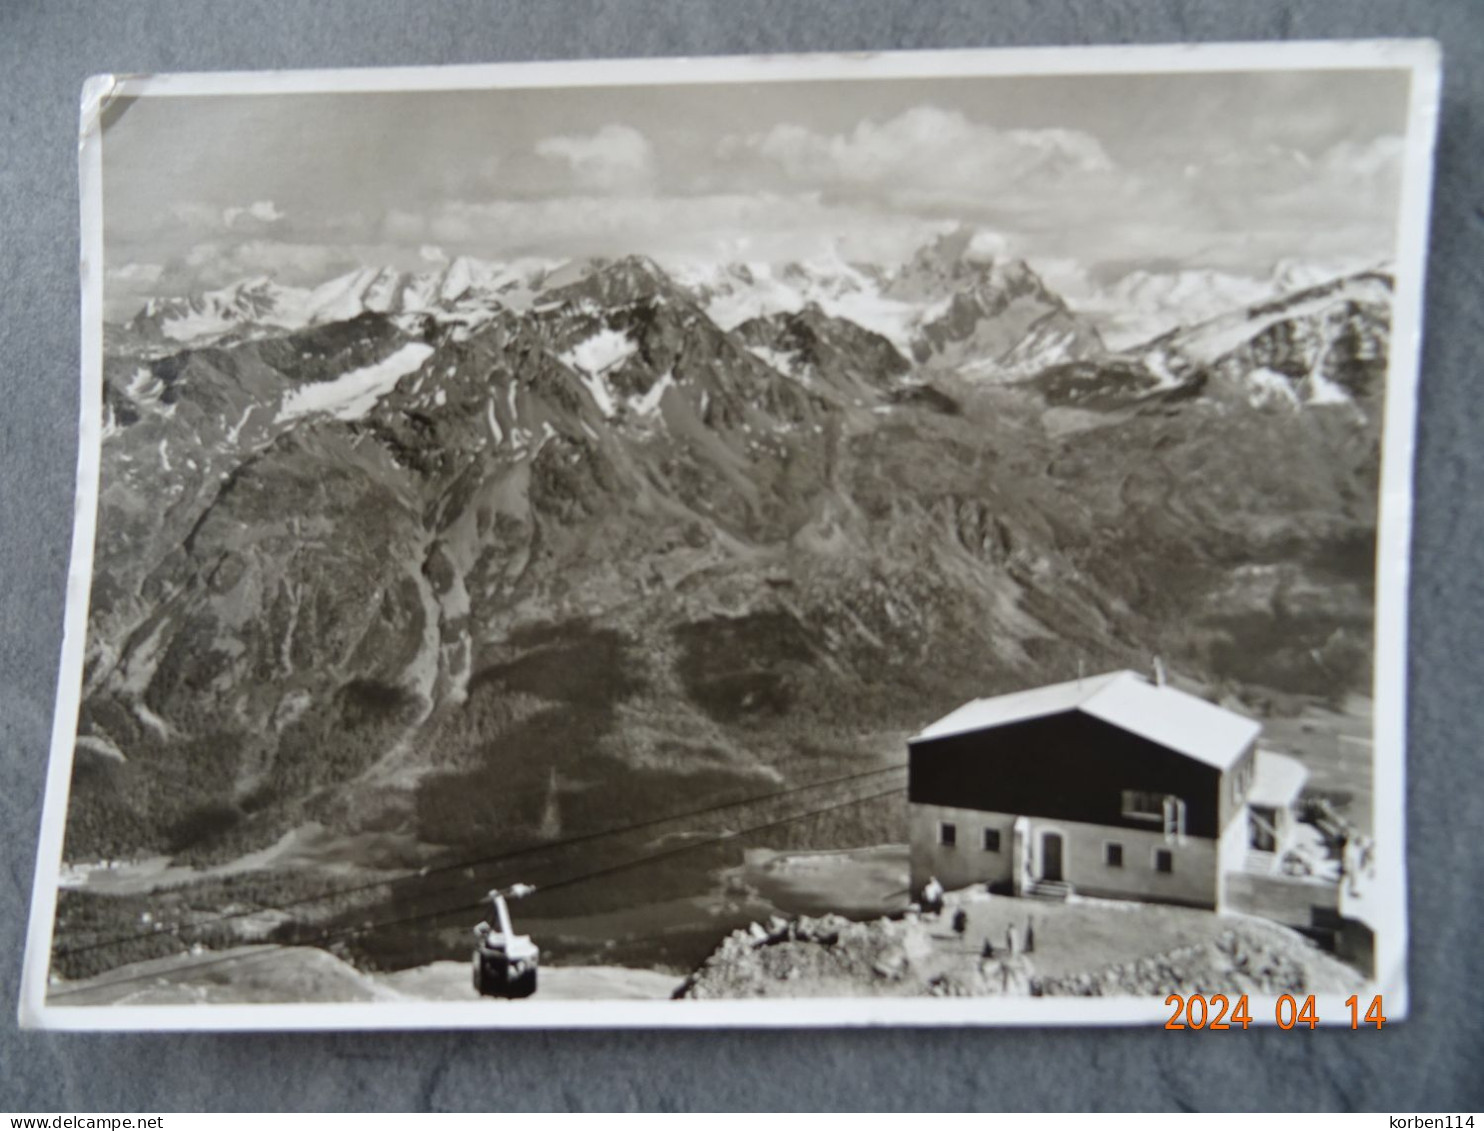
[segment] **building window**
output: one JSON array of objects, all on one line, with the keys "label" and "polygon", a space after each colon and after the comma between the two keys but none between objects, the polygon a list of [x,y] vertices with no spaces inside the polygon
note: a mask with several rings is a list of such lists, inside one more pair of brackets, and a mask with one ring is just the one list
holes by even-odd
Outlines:
[{"label": "building window", "polygon": [[1109,842],[1105,844],[1105,863],[1108,867],[1121,868],[1123,864],[1123,850],[1121,844]]},{"label": "building window", "polygon": [[983,847],[984,851],[998,853],[1001,849],[1001,835],[999,829],[991,828],[985,828],[983,831]]},{"label": "building window", "polygon": [[1185,832],[1186,804],[1182,799],[1172,796],[1168,796],[1164,799],[1163,812],[1163,821],[1164,833],[1167,840],[1180,840],[1184,838]]},{"label": "building window", "polygon": [[1173,854],[1169,849],[1157,848],[1154,852],[1154,865],[1156,872],[1170,875],[1173,871]]},{"label": "building window", "polygon": [[1184,837],[1186,806],[1182,799],[1173,795],[1150,791],[1124,790],[1122,794],[1122,815],[1127,818],[1160,824],[1167,839],[1178,840]]},{"label": "building window", "polygon": [[1142,820],[1163,821],[1165,806],[1165,795],[1158,792],[1133,790],[1123,790],[1122,795],[1122,812],[1124,816]]},{"label": "building window", "polygon": [[945,847],[952,847],[956,846],[956,824],[949,822],[940,822],[939,835],[940,844]]}]

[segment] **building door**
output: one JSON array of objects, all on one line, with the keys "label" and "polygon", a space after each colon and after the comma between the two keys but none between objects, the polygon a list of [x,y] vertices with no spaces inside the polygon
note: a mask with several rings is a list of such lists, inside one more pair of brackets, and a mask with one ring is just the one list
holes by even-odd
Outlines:
[{"label": "building door", "polygon": [[1060,833],[1046,832],[1042,834],[1041,857],[1041,879],[1049,881],[1063,881],[1063,838]]},{"label": "building door", "polygon": [[1277,848],[1277,812],[1274,808],[1252,805],[1249,809],[1249,847],[1253,850],[1263,852],[1275,852]]}]

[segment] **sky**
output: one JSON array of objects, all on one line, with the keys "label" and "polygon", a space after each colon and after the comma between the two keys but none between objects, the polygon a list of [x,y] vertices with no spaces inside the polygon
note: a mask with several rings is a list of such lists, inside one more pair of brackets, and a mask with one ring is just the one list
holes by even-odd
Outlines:
[{"label": "sky", "polygon": [[364,265],[426,268],[462,254],[491,259],[644,253],[662,259],[783,261],[833,256],[892,264],[949,227],[965,224],[1072,286],[1101,286],[1134,269],[1210,268],[1258,277],[1291,260],[1358,267],[1393,255],[1408,90],[1406,71],[1332,71],[852,80],[681,86],[139,98],[109,123],[104,136],[106,306],[116,317],[154,294],[183,294],[262,274],[303,286]]}]

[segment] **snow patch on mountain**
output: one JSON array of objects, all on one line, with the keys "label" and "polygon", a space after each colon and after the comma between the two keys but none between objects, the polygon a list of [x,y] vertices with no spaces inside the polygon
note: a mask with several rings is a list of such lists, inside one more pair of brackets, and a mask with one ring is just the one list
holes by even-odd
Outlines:
[{"label": "snow patch on mountain", "polygon": [[77,748],[86,750],[112,761],[119,763],[126,763],[129,759],[112,743],[99,737],[88,735],[81,735],[76,740],[75,744]]},{"label": "snow patch on mountain", "polygon": [[638,346],[626,333],[605,328],[576,345],[561,355],[561,361],[588,374],[601,373],[613,368],[637,352]]},{"label": "snow patch on mountain", "polygon": [[1165,387],[1199,378],[1214,395],[1239,397],[1252,407],[1346,406],[1358,410],[1385,377],[1392,278],[1382,271],[1369,270],[1263,302],[1244,306],[1198,324],[1175,330],[1123,356],[1157,378]]},{"label": "snow patch on mountain", "polygon": [[1072,308],[1095,323],[1108,347],[1115,351],[1128,350],[1182,327],[1203,323],[1233,311],[1273,301],[1282,296],[1324,284],[1365,268],[1363,263],[1344,261],[1321,263],[1282,260],[1267,274],[1246,274],[1205,267],[1174,270],[1134,269],[1110,283],[1098,282],[1082,265],[1071,260],[1039,259],[1032,264],[1039,275],[1064,298]]},{"label": "snow patch on mountain", "polygon": [[1145,366],[1158,382],[1157,388],[1166,389],[1172,388],[1181,384],[1181,378],[1171,370],[1169,356],[1164,350],[1156,348],[1149,351],[1144,357]]},{"label": "snow patch on mountain", "polygon": [[371,409],[380,398],[393,389],[401,378],[417,370],[434,352],[434,348],[424,343],[408,343],[379,362],[347,373],[332,381],[309,384],[294,389],[285,396],[276,421],[282,423],[313,414],[327,414],[342,420],[358,419]]},{"label": "snow patch on mountain", "polygon": [[776,265],[756,262],[725,264],[674,263],[668,268],[676,282],[698,296],[711,320],[728,332],[747,321],[777,314],[796,314],[813,304],[829,316],[847,319],[890,340],[897,349],[910,357],[912,337],[920,324],[940,315],[947,301],[924,303],[888,297],[882,293],[882,277],[858,265],[836,259]]},{"label": "snow patch on mountain", "polygon": [[1299,399],[1291,381],[1287,376],[1266,367],[1259,367],[1248,374],[1247,381],[1250,387],[1249,400],[1253,407],[1261,407],[1272,404],[1283,404],[1293,407],[1299,406]]},{"label": "snow patch on mountain", "polygon": [[758,345],[749,345],[746,350],[772,369],[790,376],[798,376],[797,356],[793,353],[777,350],[766,346]]},{"label": "snow patch on mountain", "polygon": [[131,329],[149,338],[179,344],[208,345],[227,337],[297,330],[316,325],[347,320],[368,312],[397,316],[429,316],[453,325],[474,326],[490,319],[499,309],[526,310],[544,285],[567,264],[567,260],[525,257],[505,262],[488,262],[461,256],[438,271],[406,272],[387,267],[371,267],[349,272],[307,288],[285,286],[263,277],[244,280],[232,286],[191,296],[149,300],[132,321]]},{"label": "snow patch on mountain", "polygon": [[947,300],[920,305],[905,302],[878,294],[862,292],[845,295],[819,303],[824,313],[851,321],[886,338],[904,356],[911,357],[916,332],[922,325],[934,321],[947,308]]},{"label": "snow patch on mountain", "polygon": [[1349,300],[1389,305],[1391,291],[1383,278],[1377,275],[1362,275],[1323,286],[1257,307],[1246,308],[1212,319],[1172,336],[1171,340],[1186,359],[1202,364],[1210,364],[1243,345],[1277,322],[1320,317],[1338,302]]},{"label": "snow patch on mountain", "polygon": [[1076,308],[1098,320],[1103,336],[1111,348],[1117,349],[1147,341],[1175,327],[1204,321],[1231,310],[1274,297],[1278,292],[1272,281],[1209,270],[1187,270],[1172,272],[1134,271],[1105,290],[1088,296],[1080,302],[1072,299]]},{"label": "snow patch on mountain", "polygon": [[138,367],[125,389],[126,394],[136,405],[145,406],[158,402],[164,390],[164,385],[148,366]]},{"label": "snow patch on mountain", "polygon": [[134,319],[134,328],[146,333],[152,332],[167,340],[180,343],[217,338],[252,324],[281,329],[297,325],[297,311],[309,293],[305,290],[282,286],[266,278],[258,277],[239,281],[231,286],[193,296],[150,300]]},{"label": "snow patch on mountain", "polygon": [[341,321],[350,319],[366,311],[386,313],[392,308],[393,284],[397,274],[384,268],[372,268],[350,273],[330,280],[315,288],[308,297],[301,315],[302,324]]},{"label": "snow patch on mountain", "polygon": [[1325,377],[1318,365],[1307,377],[1308,393],[1307,402],[1312,405],[1342,405],[1354,403],[1343,387]]},{"label": "snow patch on mountain", "polygon": [[996,361],[996,365],[1008,374],[1025,375],[1076,360],[1080,353],[1078,332],[1073,328],[1054,328],[1045,332],[1034,330]]},{"label": "snow patch on mountain", "polygon": [[673,370],[667,370],[645,393],[629,398],[627,404],[631,411],[637,415],[646,416],[658,410],[663,396],[668,389],[675,387]]},{"label": "snow patch on mountain", "polygon": [[559,360],[577,373],[605,417],[612,417],[618,411],[614,396],[605,379],[605,374],[620,365],[638,351],[638,345],[625,333],[605,327],[559,355]]},{"label": "snow patch on mountain", "polygon": [[243,428],[246,424],[256,405],[249,404],[244,409],[236,423],[226,430],[225,439],[228,444],[236,444],[241,434]]}]

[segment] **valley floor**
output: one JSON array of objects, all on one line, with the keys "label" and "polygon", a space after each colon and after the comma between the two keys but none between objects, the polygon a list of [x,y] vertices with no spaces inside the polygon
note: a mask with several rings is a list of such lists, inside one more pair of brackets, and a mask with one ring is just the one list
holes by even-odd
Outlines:
[{"label": "valley floor", "polygon": [[[1261,920],[1168,906],[1075,898],[1066,904],[997,896],[973,888],[950,894],[944,914],[926,917],[905,911],[907,853],[902,845],[882,845],[864,849],[793,853],[753,850],[744,865],[717,877],[723,889],[746,888],[745,904],[767,922],[726,933],[738,921],[708,909],[722,942],[685,981],[674,972],[601,962],[542,965],[537,1001],[669,999],[679,991],[691,998],[892,996],[1017,994],[1126,995],[1181,991],[1277,993],[1358,990],[1360,976],[1295,932]],[[317,948],[246,945],[133,963],[88,979],[54,983],[49,1000],[56,1005],[160,1005],[286,1002],[447,1002],[476,1000],[467,961],[438,961],[390,973],[370,973]],[[560,925],[533,921],[519,924],[542,944],[556,943]],[[634,924],[601,917],[584,928],[629,929]],[[659,906],[632,908],[629,919],[662,916]],[[964,911],[963,932],[954,929],[955,911]]]},{"label": "valley floor", "polygon": [[1374,833],[1372,811],[1374,794],[1373,701],[1367,697],[1351,694],[1340,709],[1309,702],[1297,714],[1278,716],[1264,720],[1263,743],[1298,756],[1310,773],[1305,792],[1330,800],[1349,823],[1366,836]]}]

